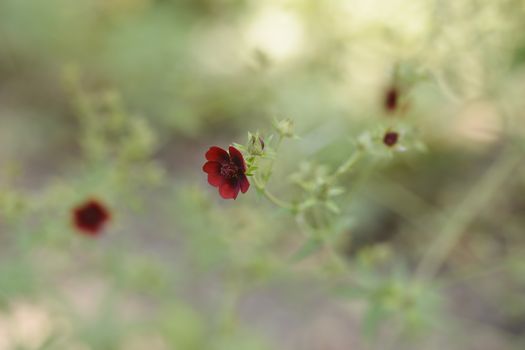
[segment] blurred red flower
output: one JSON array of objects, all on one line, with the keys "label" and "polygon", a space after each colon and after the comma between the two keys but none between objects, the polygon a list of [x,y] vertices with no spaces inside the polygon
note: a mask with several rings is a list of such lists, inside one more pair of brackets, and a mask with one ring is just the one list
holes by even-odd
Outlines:
[{"label": "blurred red flower", "polygon": [[213,146],[206,152],[205,156],[207,160],[203,167],[203,171],[208,174],[208,183],[213,186],[219,188],[219,193],[223,199],[236,199],[239,192],[246,193],[250,185],[246,175],[246,165],[241,152],[234,147],[229,146],[229,153],[225,150],[221,148]]},{"label": "blurred red flower", "polygon": [[98,236],[101,232],[105,224],[110,220],[111,216],[109,211],[102,203],[95,199],[90,199],[74,208],[72,212],[73,216],[73,224],[80,232],[90,236]]},{"label": "blurred red flower", "polygon": [[397,143],[399,138],[399,134],[397,132],[391,131],[387,131],[389,132],[386,132],[383,138],[383,142],[386,146],[391,147],[392,147]]},{"label": "blurred red flower", "polygon": [[384,107],[388,112],[392,112],[396,110],[398,106],[399,94],[398,88],[394,86],[391,86],[386,92],[384,98]]}]

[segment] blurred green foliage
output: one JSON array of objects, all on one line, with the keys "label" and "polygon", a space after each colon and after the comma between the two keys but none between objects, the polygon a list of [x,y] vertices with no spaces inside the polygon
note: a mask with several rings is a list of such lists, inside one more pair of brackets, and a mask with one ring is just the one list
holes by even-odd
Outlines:
[{"label": "blurred green foliage", "polygon": [[[286,0],[0,0],[0,323],[0,350],[21,349],[163,350],[364,349],[522,349],[525,342],[525,264],[525,171],[522,163],[525,152],[525,4],[520,0],[479,1],[475,0],[350,0],[346,1]],[[224,201],[207,184],[201,169],[207,147],[235,145],[246,154],[252,183],[251,191],[234,201]],[[102,200],[110,210],[113,218],[101,236],[94,239],[80,235],[72,224],[71,209],[91,196]],[[394,130],[400,138],[393,146],[385,145],[384,134]],[[400,96],[392,109],[384,99],[392,88]]]}]

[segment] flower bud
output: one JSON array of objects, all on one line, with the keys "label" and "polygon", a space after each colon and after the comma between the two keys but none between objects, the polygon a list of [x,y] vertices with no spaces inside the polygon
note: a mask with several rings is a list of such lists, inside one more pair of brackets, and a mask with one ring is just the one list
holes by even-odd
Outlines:
[{"label": "flower bud", "polygon": [[263,154],[265,146],[264,141],[258,132],[254,134],[249,133],[249,138],[247,148],[248,152],[250,155],[259,156]]},{"label": "flower bud", "polygon": [[391,86],[386,92],[384,98],[384,109],[388,112],[393,112],[398,108],[400,95],[399,89],[395,86]]},{"label": "flower bud", "polygon": [[281,137],[285,138],[289,138],[294,137],[294,123],[291,119],[287,118],[286,118],[282,120],[275,120],[274,123],[274,127],[280,135]]}]

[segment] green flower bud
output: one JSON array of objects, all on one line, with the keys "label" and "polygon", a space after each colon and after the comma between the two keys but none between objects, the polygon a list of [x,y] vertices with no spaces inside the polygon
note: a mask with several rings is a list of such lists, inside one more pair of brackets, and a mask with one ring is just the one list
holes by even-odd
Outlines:
[{"label": "green flower bud", "polygon": [[282,120],[277,120],[277,118],[274,122],[274,127],[280,135],[281,137],[286,138],[290,138],[295,136],[294,133],[294,123],[291,119],[287,118],[286,118]]},{"label": "green flower bud", "polygon": [[250,155],[259,156],[263,155],[264,151],[265,145],[263,138],[260,136],[258,132],[254,134],[249,133],[248,136],[249,138],[247,148],[248,152]]}]

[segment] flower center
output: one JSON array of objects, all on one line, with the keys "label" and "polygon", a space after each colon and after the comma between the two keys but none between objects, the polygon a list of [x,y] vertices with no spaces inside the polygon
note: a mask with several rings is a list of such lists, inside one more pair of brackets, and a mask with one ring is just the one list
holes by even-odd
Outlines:
[{"label": "flower center", "polygon": [[227,178],[234,178],[238,176],[239,171],[239,167],[235,164],[231,162],[223,164],[222,165],[220,171],[221,175]]}]

